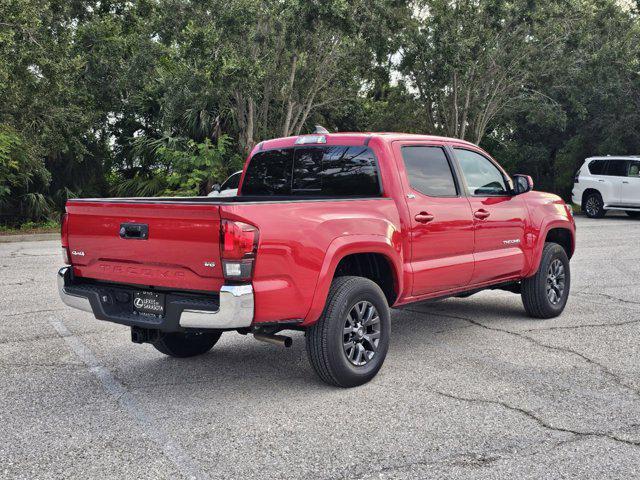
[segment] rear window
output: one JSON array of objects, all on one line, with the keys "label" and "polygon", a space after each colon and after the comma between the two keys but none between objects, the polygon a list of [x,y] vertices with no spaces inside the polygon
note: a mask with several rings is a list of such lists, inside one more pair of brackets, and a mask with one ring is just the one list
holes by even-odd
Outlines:
[{"label": "rear window", "polygon": [[294,148],[257,152],[249,162],[242,187],[242,195],[274,195],[364,197],[377,196],[381,193],[376,159],[371,149],[364,146],[303,146]]},{"label": "rear window", "polygon": [[594,175],[603,175],[605,170],[606,162],[605,160],[596,160],[591,162],[590,162],[588,166],[589,172]]}]

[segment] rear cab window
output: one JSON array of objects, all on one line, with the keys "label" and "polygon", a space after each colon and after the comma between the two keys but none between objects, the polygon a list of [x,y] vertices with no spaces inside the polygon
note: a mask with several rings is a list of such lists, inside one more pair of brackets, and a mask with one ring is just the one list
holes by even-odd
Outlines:
[{"label": "rear cab window", "polygon": [[366,146],[303,146],[257,152],[250,160],[245,175],[241,190],[241,196],[300,196],[323,197],[372,197],[381,196],[381,185],[377,160],[372,150]]}]

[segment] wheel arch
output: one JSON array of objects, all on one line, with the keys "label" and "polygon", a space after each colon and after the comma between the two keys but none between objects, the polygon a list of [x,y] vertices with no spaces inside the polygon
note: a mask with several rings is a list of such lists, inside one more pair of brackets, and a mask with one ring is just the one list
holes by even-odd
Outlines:
[{"label": "wheel arch", "polygon": [[[326,253],[316,285],[315,291],[311,306],[302,326],[309,326],[316,322],[320,316],[325,306],[331,283],[336,276],[359,276],[370,279],[380,286],[390,307],[395,303],[403,290],[402,260],[401,255],[391,243],[387,237],[380,235],[349,235],[336,238],[330,245]],[[383,277],[391,274],[391,279]]]},{"label": "wheel arch", "polygon": [[534,247],[534,253],[530,269],[524,277],[529,277],[535,275],[540,265],[545,244],[548,242],[558,243],[565,251],[569,260],[573,256],[575,249],[575,231],[571,224],[565,219],[556,219],[548,222],[541,230]]}]

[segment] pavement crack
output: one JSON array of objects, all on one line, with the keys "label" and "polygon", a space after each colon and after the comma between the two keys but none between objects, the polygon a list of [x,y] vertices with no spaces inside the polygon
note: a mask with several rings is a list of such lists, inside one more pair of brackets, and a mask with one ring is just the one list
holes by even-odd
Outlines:
[{"label": "pavement crack", "polygon": [[614,327],[640,323],[640,319],[631,320],[611,323],[592,324],[588,324],[568,326],[560,326],[540,328],[531,329],[523,330],[526,332],[538,332],[542,331],[563,330],[569,330],[585,328],[593,328]]},{"label": "pavement crack", "polygon": [[611,300],[617,301],[623,303],[635,305],[640,305],[640,302],[629,300],[623,299],[619,297],[603,293],[597,292],[578,291],[574,291],[574,293],[583,296],[591,296],[595,295]]},{"label": "pavement crack", "polygon": [[566,433],[582,437],[595,437],[608,439],[617,442],[633,446],[640,447],[640,441],[629,440],[607,432],[589,431],[585,431],[551,425],[550,423],[539,416],[528,410],[523,408],[511,405],[503,401],[486,399],[482,398],[466,397],[456,395],[436,390],[432,390],[432,392],[439,395],[447,398],[471,403],[496,405],[520,414],[534,421],[540,426],[545,429],[561,433]]},{"label": "pavement crack", "polygon": [[35,281],[35,279],[31,278],[25,280],[13,282],[4,283],[0,283],[0,287],[15,286],[20,286],[32,283],[36,282]]},{"label": "pavement crack", "polygon": [[435,313],[438,315],[468,322],[478,327],[489,330],[508,334],[522,339],[537,346],[551,350],[569,354],[580,358],[589,364],[594,366],[610,378],[619,386],[633,393],[636,397],[640,398],[640,390],[625,381],[622,377],[611,370],[608,367],[577,351],[567,347],[562,347],[548,344],[524,334],[506,329],[497,327],[492,327],[467,317],[441,313]]},{"label": "pavement crack", "polygon": [[36,342],[42,340],[49,340],[54,339],[59,337],[54,334],[49,335],[44,334],[42,335],[34,335],[28,338],[16,339],[12,339],[0,340],[0,345],[20,344],[27,343],[25,344]]},{"label": "pavement crack", "polygon": [[7,317],[12,317],[31,314],[42,313],[48,313],[57,312],[65,310],[66,309],[59,308],[55,308],[57,309],[46,309],[29,311],[16,313],[6,314],[0,314],[0,316]]}]

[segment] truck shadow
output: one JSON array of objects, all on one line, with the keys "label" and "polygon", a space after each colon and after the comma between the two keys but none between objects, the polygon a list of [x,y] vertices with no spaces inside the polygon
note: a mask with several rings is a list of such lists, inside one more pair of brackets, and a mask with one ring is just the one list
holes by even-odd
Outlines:
[{"label": "truck shadow", "polygon": [[[304,334],[300,332],[285,332],[293,338],[293,346],[287,349],[255,341],[250,335],[245,337],[230,332],[223,335],[222,339],[208,354],[188,359],[176,359],[162,356],[149,346],[143,361],[137,363],[135,367],[120,371],[117,375],[130,387],[137,391],[158,390],[167,397],[184,395],[185,391],[190,391],[197,397],[199,393],[231,402],[269,392],[269,398],[282,398],[295,392],[304,394],[325,392],[348,391],[329,387],[319,381],[307,359]],[[402,369],[403,362],[410,362],[436,344],[471,342],[480,330],[465,318],[476,319],[489,326],[495,322],[501,323],[527,324],[526,317],[517,297],[513,300],[499,302],[489,297],[474,299],[453,299],[440,302],[416,304],[405,309],[392,311],[392,333],[390,350],[386,361]]]}]

